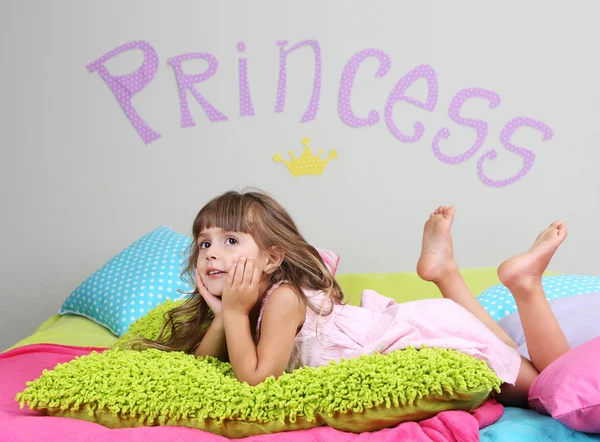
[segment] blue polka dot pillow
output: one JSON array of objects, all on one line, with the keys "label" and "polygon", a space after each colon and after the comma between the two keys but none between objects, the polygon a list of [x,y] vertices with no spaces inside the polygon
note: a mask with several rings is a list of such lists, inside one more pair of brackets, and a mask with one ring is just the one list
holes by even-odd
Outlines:
[{"label": "blue polka dot pillow", "polygon": [[[600,292],[600,277],[595,276],[573,275],[559,275],[555,276],[543,276],[542,283],[546,296],[549,300],[581,294],[585,294],[595,292]],[[496,321],[518,310],[517,309],[514,298],[506,287],[502,284],[498,284],[482,292],[477,298],[482,305]]]},{"label": "blue polka dot pillow", "polygon": [[191,242],[191,237],[175,232],[169,227],[161,227],[144,236],[116,255],[111,260],[89,277],[69,295],[59,311],[60,314],[73,314],[86,317],[109,329],[117,336],[121,336],[128,330],[130,325],[155,307],[168,299],[175,300],[187,296],[180,291],[190,292],[194,289],[180,279],[180,274],[187,257],[187,249]]}]

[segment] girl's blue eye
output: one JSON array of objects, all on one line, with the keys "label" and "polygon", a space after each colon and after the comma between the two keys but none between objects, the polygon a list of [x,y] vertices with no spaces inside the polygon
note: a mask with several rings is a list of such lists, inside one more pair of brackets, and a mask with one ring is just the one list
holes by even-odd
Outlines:
[{"label": "girl's blue eye", "polygon": [[230,245],[234,245],[238,243],[238,241],[234,238],[230,237],[226,239],[226,243]]},{"label": "girl's blue eye", "polygon": [[207,241],[204,241],[199,244],[199,248],[202,249],[208,248],[210,245],[211,244]]}]

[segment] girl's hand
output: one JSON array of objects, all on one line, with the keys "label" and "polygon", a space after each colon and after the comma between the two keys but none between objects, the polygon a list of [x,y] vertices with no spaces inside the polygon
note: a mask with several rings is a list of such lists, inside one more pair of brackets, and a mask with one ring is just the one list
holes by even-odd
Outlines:
[{"label": "girl's hand", "polygon": [[222,297],[224,309],[230,312],[235,312],[248,315],[257,302],[259,297],[260,270],[255,267],[251,258],[248,259],[241,257],[238,262],[233,264],[229,271],[226,286],[224,289]]},{"label": "girl's hand", "polygon": [[201,277],[196,268],[195,272],[195,276],[196,286],[200,294],[206,302],[216,318],[220,317],[222,313],[223,305],[222,300],[218,297],[210,293],[207,288],[204,284]]}]

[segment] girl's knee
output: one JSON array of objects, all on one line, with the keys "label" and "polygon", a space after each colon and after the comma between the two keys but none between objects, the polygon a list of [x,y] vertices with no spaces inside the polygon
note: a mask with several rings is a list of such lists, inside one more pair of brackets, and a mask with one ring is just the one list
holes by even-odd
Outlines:
[{"label": "girl's knee", "polygon": [[522,357],[522,361],[517,378],[514,385],[504,383],[501,386],[501,393],[496,395],[497,400],[501,403],[508,406],[513,406],[525,408],[527,405],[529,391],[533,383],[539,374],[539,373],[528,359]]}]

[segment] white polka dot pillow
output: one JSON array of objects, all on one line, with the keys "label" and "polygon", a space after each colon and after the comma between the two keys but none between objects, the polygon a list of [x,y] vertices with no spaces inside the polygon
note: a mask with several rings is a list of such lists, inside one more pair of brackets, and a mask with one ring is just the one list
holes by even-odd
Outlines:
[{"label": "white polka dot pillow", "polygon": [[180,279],[181,268],[187,258],[187,249],[191,241],[190,237],[174,231],[169,227],[160,227],[139,239],[115,256],[107,263],[88,278],[70,294],[60,309],[59,314],[73,314],[87,317],[112,331],[115,335],[120,336],[128,330],[130,325],[158,305],[168,299],[176,300],[187,295],[178,291],[190,292],[194,289]]},{"label": "white polka dot pillow", "polygon": [[[190,237],[174,231],[169,227],[161,227],[142,237],[122,251],[88,278],[70,294],[60,309],[58,314],[73,314],[86,317],[107,328],[117,336],[123,335],[129,328],[131,324],[151,310],[168,299],[177,300],[187,296],[184,292],[193,292],[193,288],[179,278],[187,259],[187,250],[192,241]],[[325,262],[335,276],[340,258],[338,254],[330,250],[316,248]]]},{"label": "white polka dot pillow", "polygon": [[[543,276],[542,283],[546,296],[549,300],[576,295],[596,292],[600,292],[600,277],[595,276],[573,275],[557,275],[555,276]],[[496,321],[516,311],[517,310],[514,298],[506,287],[502,284],[498,284],[487,289],[478,296],[477,298],[482,305]]]}]

